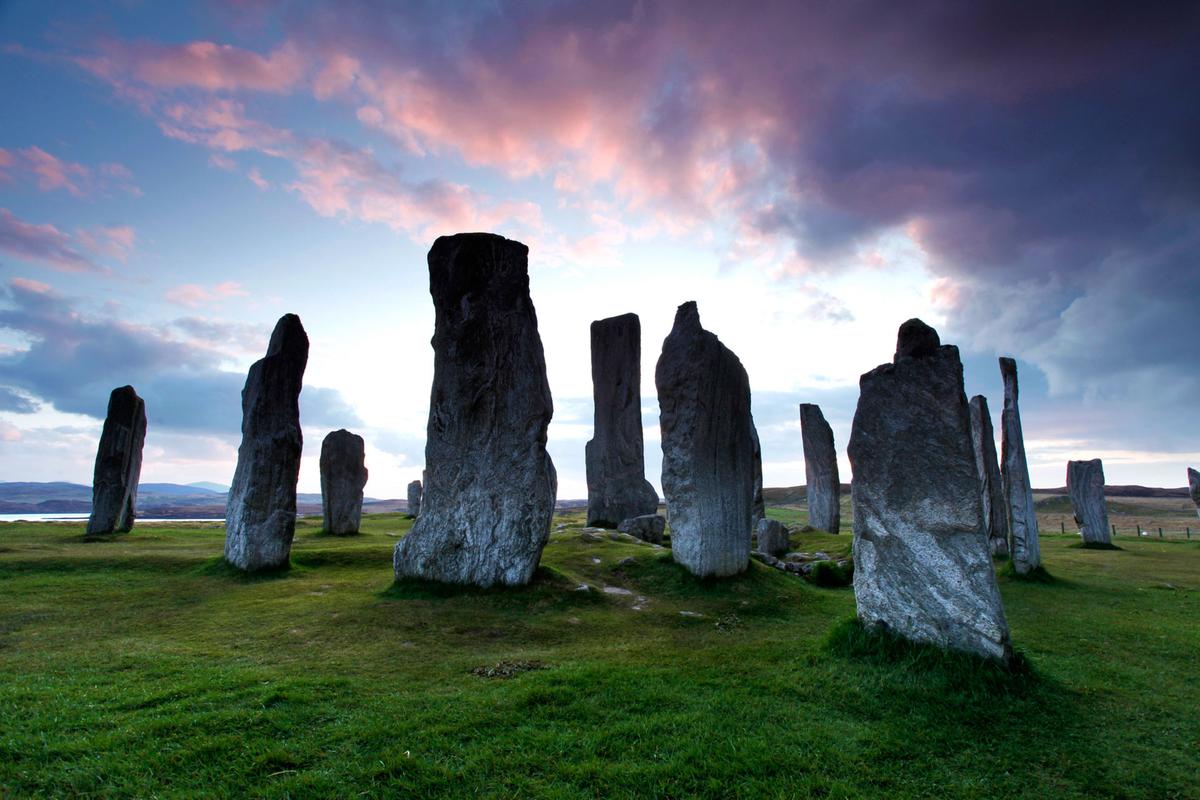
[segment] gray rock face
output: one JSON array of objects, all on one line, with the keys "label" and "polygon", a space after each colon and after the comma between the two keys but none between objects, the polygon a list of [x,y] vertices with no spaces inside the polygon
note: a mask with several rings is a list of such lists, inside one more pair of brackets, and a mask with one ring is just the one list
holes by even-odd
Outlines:
[{"label": "gray rock face", "polygon": [[237,466],[227,501],[225,557],[230,564],[247,571],[284,567],[288,564],[296,517],[296,490],[302,447],[302,436],[299,415],[299,397],[308,356],[309,341],[299,318],[292,313],[280,318],[272,334],[266,356],[251,366],[242,395],[243,419]]},{"label": "gray rock face", "polygon": [[1200,472],[1192,468],[1188,468],[1187,471],[1191,499],[1196,506],[1198,515],[1200,515]]},{"label": "gray rock face", "polygon": [[136,501],[147,423],[144,402],[136,393],[133,387],[128,385],[115,389],[111,392],[98,449],[94,470],[92,511],[86,529],[87,536],[131,531],[136,517]]},{"label": "gray rock face", "polygon": [[323,441],[320,457],[320,470],[323,512],[323,526],[326,533],[341,535],[358,533],[361,519],[364,488],[368,478],[368,472],[365,466],[365,444],[363,438],[344,429],[328,433]]},{"label": "gray rock face", "polygon": [[696,303],[690,301],[680,306],[656,367],[656,384],[659,398],[663,456],[662,483],[668,511],[674,559],[697,576],[728,576],[745,570],[749,558],[754,496],[754,429],[751,417],[749,379],[739,359],[712,334],[701,327]]},{"label": "gray rock face", "polygon": [[806,493],[809,518],[809,523],[812,527],[832,533],[838,533],[840,526],[840,482],[837,457],[832,430],[818,405],[806,403],[799,405],[806,478]]},{"label": "gray rock face", "polygon": [[788,552],[789,547],[787,531],[783,524],[774,519],[762,518],[756,523],[755,534],[757,542],[757,550],[770,556],[779,557]]},{"label": "gray rock face", "polygon": [[407,503],[409,516],[415,518],[420,515],[421,506],[423,494],[423,485],[421,480],[414,480],[407,485]]},{"label": "gray rock face", "polygon": [[1084,543],[1106,545],[1111,544],[1111,537],[1104,492],[1105,480],[1101,458],[1085,461],[1068,461],[1066,487],[1072,504],[1075,520],[1078,526]]},{"label": "gray rock face", "polygon": [[995,444],[994,433],[986,397],[978,395],[970,399],[971,433],[977,472],[979,476],[985,526],[991,552],[995,556],[1007,557],[1009,553],[1008,534],[1008,522],[1005,499]]},{"label": "gray rock face", "polygon": [[854,586],[859,619],[867,626],[882,626],[909,639],[1007,661],[1012,655],[1009,633],[987,543],[960,360],[956,346],[929,346],[931,328],[910,322],[901,327],[896,361],[860,376],[861,391],[848,448],[854,475],[852,490],[854,525]]},{"label": "gray rock face", "polygon": [[530,300],[526,245],[491,234],[471,233],[437,238],[428,255],[430,288],[435,310],[435,328],[432,341],[435,357],[425,458],[427,474],[419,517],[408,535],[396,545],[393,563],[396,578],[417,577],[449,583],[481,586],[526,584],[531,580],[549,535],[557,487],[555,468],[546,450],[547,430],[553,409],[534,306]]},{"label": "gray rock face", "polygon": [[645,477],[640,388],[640,320],[634,313],[592,322],[591,327],[591,358],[594,404],[594,438],[586,444],[585,453],[588,494],[587,526],[614,527],[627,518],[655,513],[660,498]]},{"label": "gray rock face", "polygon": [[761,520],[765,518],[765,501],[763,488],[761,445],[753,419],[750,421],[753,440],[753,494],[751,518],[752,528]]},{"label": "gray rock face", "polygon": [[999,361],[1005,392],[1002,416],[1002,448],[1001,473],[1010,541],[1010,554],[1015,572],[1023,575],[1035,570],[1041,563],[1038,525],[1023,440],[1023,435],[1018,402],[1018,387],[1016,363],[1014,359],[1001,357]]},{"label": "gray rock face", "polygon": [[639,539],[654,544],[662,544],[664,540],[664,535],[666,524],[666,519],[660,515],[652,514],[637,516],[623,520],[618,526],[618,532],[626,533]]}]

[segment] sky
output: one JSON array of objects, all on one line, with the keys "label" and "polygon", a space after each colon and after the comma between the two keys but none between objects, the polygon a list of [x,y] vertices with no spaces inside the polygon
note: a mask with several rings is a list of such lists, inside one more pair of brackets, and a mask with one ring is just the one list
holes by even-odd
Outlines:
[{"label": "sky", "polygon": [[131,383],[146,400],[149,421],[142,481],[230,483],[240,434],[240,388],[282,313],[299,313],[312,343],[301,404],[305,443],[299,490],[318,491],[320,440],[342,426],[367,439],[368,496],[398,498],[421,471],[433,360],[426,252],[439,234],[491,230],[530,246],[530,280],[556,409],[548,436],[563,499],[586,497],[583,454],[592,426],[588,323],[632,311],[642,322],[642,403],[648,478],[658,487],[661,458],[653,368],[679,303],[697,300],[702,322],[740,357],[749,374],[768,487],[804,483],[798,404],[820,403],[844,457],[861,374],[891,359],[899,323],[920,316],[962,351],[967,395],[985,394],[997,425],[1003,398],[997,356],[1019,360],[1023,425],[1034,485],[1063,486],[1067,459],[1103,458],[1109,484],[1186,485],[1185,466],[1200,464],[1200,341],[1196,307],[1200,286],[1200,7],[1193,3],[729,2],[273,2],[249,0],[186,3],[0,1],[0,480],[89,482],[109,391]]}]

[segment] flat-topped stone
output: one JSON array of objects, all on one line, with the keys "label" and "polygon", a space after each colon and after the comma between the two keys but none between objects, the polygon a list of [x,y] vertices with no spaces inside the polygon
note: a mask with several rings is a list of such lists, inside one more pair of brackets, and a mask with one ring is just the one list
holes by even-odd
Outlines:
[{"label": "flat-topped stone", "polygon": [[623,520],[618,527],[619,532],[628,534],[640,540],[655,544],[662,544],[664,540],[664,534],[666,526],[666,520],[663,516],[655,514],[641,515]]},{"label": "flat-topped stone", "polygon": [[1096,545],[1111,545],[1111,535],[1105,499],[1105,482],[1102,459],[1068,461],[1066,485],[1073,509],[1074,517],[1084,543]]},{"label": "flat-topped stone", "polygon": [[358,533],[360,525],[365,484],[368,478],[368,472],[365,466],[365,443],[362,437],[343,429],[329,433],[322,442],[319,464],[320,468],[324,531],[331,534],[344,535]]}]

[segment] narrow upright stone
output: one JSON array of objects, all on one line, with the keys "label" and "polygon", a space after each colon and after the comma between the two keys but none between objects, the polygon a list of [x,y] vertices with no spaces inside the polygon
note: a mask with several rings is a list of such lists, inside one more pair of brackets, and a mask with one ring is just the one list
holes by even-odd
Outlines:
[{"label": "narrow upright stone", "polygon": [[1111,545],[1111,538],[1105,498],[1105,479],[1101,458],[1085,461],[1068,461],[1066,487],[1072,504],[1075,520],[1085,544]]},{"label": "narrow upright stone", "polygon": [[1197,514],[1200,515],[1200,472],[1192,468],[1187,468],[1190,495],[1193,502],[1197,509]]},{"label": "narrow upright stone", "polygon": [[836,451],[832,430],[818,405],[806,403],[799,405],[806,479],[806,499],[810,525],[814,528],[837,534],[840,528],[840,482]]},{"label": "narrow upright stone", "polygon": [[979,476],[985,526],[991,552],[994,556],[1006,557],[1009,553],[1008,534],[1008,521],[1004,494],[995,444],[994,431],[986,398],[982,394],[971,398],[970,405],[972,442],[975,455],[977,472]]},{"label": "narrow upright stone", "polygon": [[999,361],[1004,387],[1004,404],[1002,414],[1002,448],[1001,471],[1007,521],[1010,538],[1010,551],[1013,567],[1017,574],[1028,574],[1041,565],[1038,524],[1025,452],[1018,400],[1017,366],[1014,359],[1002,357]]},{"label": "narrow upright stone", "polygon": [[416,577],[448,583],[481,586],[527,584],[532,578],[549,535],[557,487],[555,468],[546,450],[547,432],[553,409],[535,311],[530,297],[526,245],[492,234],[468,233],[437,238],[428,255],[430,290],[435,308],[434,367],[425,459],[427,472],[420,514],[410,533],[396,545],[393,562],[396,578]]},{"label": "narrow upright stone", "polygon": [[916,319],[901,326],[895,361],[863,374],[848,450],[854,476],[852,491],[854,526],[854,587],[859,619],[867,626],[886,628],[909,639],[1007,661],[1012,657],[1009,632],[987,544],[960,359],[956,346],[940,346],[936,332]]},{"label": "narrow upright stone", "polygon": [[753,440],[753,494],[751,518],[752,531],[759,521],[765,518],[765,500],[763,490],[763,482],[761,444],[753,419],[750,421]]},{"label": "narrow upright stone", "polygon": [[754,428],[752,423],[748,377],[739,359],[710,332],[702,329],[695,301],[680,306],[656,367],[656,385],[659,397],[663,456],[662,484],[666,500],[674,559],[697,576],[728,576],[744,571],[749,559],[754,497]]},{"label": "narrow upright stone", "polygon": [[236,469],[227,501],[225,557],[230,564],[247,571],[278,568],[288,565],[296,518],[296,491],[302,447],[302,435],[299,414],[299,399],[309,351],[309,341],[298,315],[287,314],[280,318],[272,334],[266,356],[251,366],[242,395],[242,436]]},{"label": "narrow upright stone", "polygon": [[358,533],[361,519],[364,490],[368,477],[368,472],[365,466],[365,444],[363,438],[344,429],[329,433],[323,440],[319,463],[320,467],[324,531],[331,534],[344,535]]},{"label": "narrow upright stone", "polygon": [[653,487],[645,478],[640,386],[640,320],[633,313],[591,322],[591,358],[594,404],[594,437],[585,446],[586,477],[588,489],[587,525],[613,528],[628,518],[655,514],[659,499]]},{"label": "narrow upright stone", "polygon": [[88,536],[131,531],[136,517],[136,504],[144,441],[147,425],[144,402],[136,393],[133,387],[128,385],[115,389],[111,392],[96,458],[94,470],[92,511],[85,531]]},{"label": "narrow upright stone", "polygon": [[423,492],[423,485],[421,480],[414,480],[407,485],[407,499],[408,515],[413,518],[417,518],[420,514]]}]

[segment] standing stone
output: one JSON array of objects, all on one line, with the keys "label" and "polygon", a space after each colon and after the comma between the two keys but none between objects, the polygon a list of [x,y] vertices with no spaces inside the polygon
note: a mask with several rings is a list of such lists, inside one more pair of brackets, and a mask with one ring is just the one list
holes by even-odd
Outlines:
[{"label": "standing stone", "polygon": [[971,433],[982,500],[985,526],[992,556],[1006,557],[1009,553],[1006,505],[995,444],[994,431],[986,398],[981,394],[970,399]]},{"label": "standing stone", "polygon": [[659,499],[652,485],[645,479],[640,387],[640,322],[636,314],[631,313],[594,322],[590,325],[593,392],[594,398],[594,438],[585,445],[586,478],[588,489],[587,526],[617,527],[624,519],[656,513]]},{"label": "standing stone", "polygon": [[806,403],[799,405],[806,478],[806,499],[810,525],[814,528],[837,534],[840,529],[840,481],[835,447],[832,429],[825,419],[819,405]]},{"label": "standing stone", "polygon": [[1193,502],[1197,509],[1198,516],[1200,513],[1200,472],[1192,468],[1187,468],[1190,495]]},{"label": "standing stone", "polygon": [[753,441],[753,494],[751,520],[752,531],[759,521],[765,518],[765,500],[763,492],[763,484],[761,444],[752,418],[750,422]]},{"label": "standing stone", "polygon": [[789,550],[789,544],[787,530],[784,525],[777,520],[764,518],[757,521],[755,535],[758,551],[776,557],[784,555]]},{"label": "standing stone", "polygon": [[672,331],[666,339],[656,370],[663,457],[662,483],[667,505],[674,559],[697,576],[729,576],[745,570],[749,558],[754,496],[754,428],[752,423],[748,377],[739,359],[710,332],[702,329],[695,301],[679,306]]},{"label": "standing stone", "polygon": [[1002,357],[999,362],[1004,385],[1004,404],[1002,414],[1002,450],[1001,471],[1007,521],[1010,538],[1010,551],[1014,570],[1021,575],[1028,574],[1040,566],[1040,550],[1036,512],[1028,470],[1018,403],[1018,383],[1015,359]]},{"label": "standing stone", "polygon": [[365,466],[365,446],[363,438],[343,429],[328,434],[323,441],[320,458],[320,468],[323,514],[323,526],[326,533],[341,535],[358,533],[361,519],[364,488],[369,474]]},{"label": "standing stone", "polygon": [[299,416],[299,399],[309,351],[309,341],[298,315],[287,314],[280,318],[272,334],[266,356],[251,366],[242,395],[242,441],[239,448],[237,466],[227,501],[225,557],[230,564],[247,571],[284,567],[288,565],[296,518],[296,491],[302,447],[302,435]]},{"label": "standing stone", "polygon": [[1111,538],[1104,491],[1105,481],[1101,458],[1085,461],[1068,461],[1066,487],[1072,504],[1075,520],[1085,544],[1111,545]]},{"label": "standing stone", "polygon": [[421,480],[414,480],[407,485],[407,499],[408,515],[413,518],[417,518],[420,514],[423,491],[423,485]]},{"label": "standing stone", "polygon": [[623,520],[618,526],[618,531],[653,544],[663,544],[666,524],[665,518],[656,514],[643,515]]},{"label": "standing stone", "polygon": [[530,297],[526,245],[492,234],[470,233],[437,238],[428,255],[430,290],[435,308],[434,365],[425,461],[428,475],[419,516],[410,533],[395,546],[394,563],[395,578],[413,577],[482,587],[526,584],[531,580],[549,535],[557,488],[555,468],[546,450],[547,432],[553,409],[535,311]]},{"label": "standing stone", "polygon": [[147,423],[144,402],[136,393],[133,387],[128,385],[115,389],[111,392],[98,449],[94,470],[92,511],[86,530],[87,536],[126,532],[132,529],[136,516],[136,501]]},{"label": "standing stone", "polygon": [[886,628],[909,639],[1007,661],[1012,655],[1009,633],[987,543],[960,360],[956,346],[940,346],[936,331],[915,319],[901,326],[895,360],[860,376],[860,393],[847,452],[853,469],[852,498],[854,525],[854,587],[859,619],[867,626]]}]

